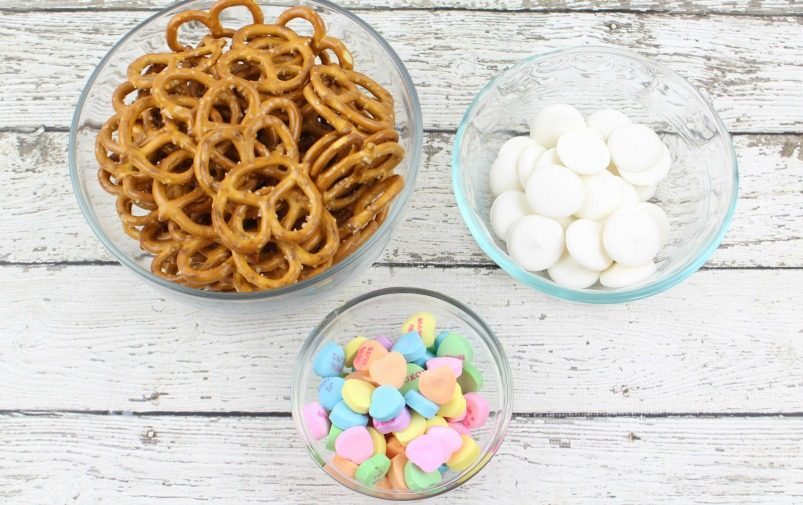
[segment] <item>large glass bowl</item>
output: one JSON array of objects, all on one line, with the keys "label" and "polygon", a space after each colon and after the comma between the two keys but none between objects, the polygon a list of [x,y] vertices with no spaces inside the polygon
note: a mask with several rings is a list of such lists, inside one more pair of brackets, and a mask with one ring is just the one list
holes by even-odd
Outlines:
[{"label": "large glass bowl", "polygon": [[[295,424],[304,444],[317,464],[338,482],[351,489],[374,497],[400,501],[426,498],[442,494],[466,482],[487,464],[503,442],[512,414],[512,380],[509,362],[501,344],[492,331],[473,311],[459,302],[444,295],[427,290],[399,287],[375,291],[356,298],[330,313],[310,334],[303,346],[295,364],[292,382],[292,411]],[[483,376],[484,383],[480,392],[488,402],[490,414],[484,425],[470,433],[481,448],[480,457],[461,473],[448,472],[441,483],[425,491],[394,490],[390,491],[368,487],[341,473],[329,463],[334,455],[332,451],[327,450],[325,438],[317,441],[311,436],[302,418],[303,405],[318,400],[318,388],[321,380],[312,369],[313,360],[323,344],[332,340],[344,346],[352,337],[359,335],[371,336],[384,335],[395,337],[407,317],[421,311],[431,312],[436,318],[438,331],[445,330],[456,331],[466,338],[474,350],[473,364]]]},{"label": "large glass bowl", "polygon": [[[549,295],[574,301],[593,303],[619,303],[651,296],[678,284],[702,266],[719,246],[732,217],[738,193],[738,167],[731,139],[723,123],[708,101],[687,81],[666,67],[629,51],[613,48],[588,46],[555,51],[525,59],[490,82],[476,97],[465,114],[457,133],[452,155],[452,173],[454,189],[460,212],[476,241],[491,259],[517,280]],[[488,174],[500,146],[514,135],[528,135],[527,120],[543,107],[556,103],[566,103],[576,106],[586,117],[597,109],[610,108],[622,111],[634,121],[647,125],[657,130],[672,153],[673,163],[668,176],[660,184],[653,200],[665,210],[671,222],[670,239],[656,257],[657,271],[652,277],[634,286],[612,289],[597,286],[577,290],[559,286],[543,274],[523,270],[506,252],[504,243],[495,237],[490,228],[489,212],[493,197],[489,189]]]},{"label": "large glass bowl", "polygon": [[[100,128],[113,112],[111,99],[114,89],[125,80],[127,65],[142,54],[167,51],[165,29],[170,18],[178,12],[190,9],[209,9],[214,0],[190,0],[175,4],[147,19],[119,41],[101,61],[89,79],[78,103],[71,127],[69,157],[72,184],[81,209],[93,231],[116,259],[154,286],[188,301],[203,302],[213,305],[223,302],[268,302],[295,305],[306,302],[345,282],[349,277],[371,265],[381,253],[390,238],[392,232],[402,220],[402,215],[414,187],[419,166],[423,132],[420,105],[414,85],[402,61],[386,41],[370,26],[352,13],[325,0],[273,0],[262,3],[266,21],[273,20],[288,7],[301,4],[311,7],[321,15],[327,27],[327,33],[343,40],[353,52],[356,70],[368,75],[386,88],[395,98],[397,127],[406,155],[396,171],[405,178],[405,188],[394,201],[385,221],[376,233],[357,250],[343,261],[321,274],[287,287],[266,291],[247,293],[231,293],[213,292],[190,288],[160,278],[150,272],[151,255],[141,250],[137,241],[125,234],[115,208],[115,199],[101,188],[96,175],[98,167],[94,153],[95,138]],[[223,11],[224,26],[236,27],[246,25],[250,18],[244,8],[236,7]],[[303,33],[304,22],[294,22],[291,26]]]}]

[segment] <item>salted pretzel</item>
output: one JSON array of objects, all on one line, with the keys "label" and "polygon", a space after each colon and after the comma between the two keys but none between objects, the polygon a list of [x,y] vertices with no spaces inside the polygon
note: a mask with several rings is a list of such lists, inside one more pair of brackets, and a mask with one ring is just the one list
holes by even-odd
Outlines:
[{"label": "salted pretzel", "polygon": [[[392,202],[404,186],[403,178],[393,172],[405,155],[395,128],[393,98],[382,86],[355,70],[352,54],[342,41],[327,34],[323,19],[309,7],[290,7],[270,25],[255,0],[219,0],[208,11],[188,10],[171,18],[165,34],[168,51],[141,55],[128,65],[125,79],[110,96],[113,113],[99,131],[95,145],[99,185],[113,196],[123,230],[152,255],[151,272],[166,280],[202,290],[247,292],[274,289],[312,278],[356,252],[382,226]],[[252,22],[236,30],[223,25],[221,13],[234,5],[247,8]],[[194,48],[179,40],[179,30],[188,23],[200,23],[208,31]],[[306,24],[307,34],[298,34],[289,24]]]}]

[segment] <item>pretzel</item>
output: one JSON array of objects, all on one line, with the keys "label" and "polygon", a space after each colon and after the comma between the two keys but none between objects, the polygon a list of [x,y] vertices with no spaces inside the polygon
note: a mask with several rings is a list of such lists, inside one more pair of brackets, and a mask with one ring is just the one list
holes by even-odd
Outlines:
[{"label": "pretzel", "polygon": [[[99,185],[113,196],[124,232],[139,242],[141,249],[153,255],[150,271],[163,279],[196,289],[247,292],[275,289],[315,277],[356,252],[380,228],[405,181],[393,171],[405,155],[396,132],[392,96],[370,78],[354,71],[353,55],[342,41],[327,34],[322,17],[307,7],[290,7],[270,25],[254,0],[219,0],[206,11],[191,10],[179,13],[169,21],[165,36],[169,51],[141,55],[127,66],[125,79],[110,96],[114,112],[99,130],[95,145]],[[222,25],[221,12],[233,5],[247,8],[252,22],[236,30]],[[179,42],[179,29],[188,22],[200,22],[209,31],[195,48]],[[287,25],[297,18],[311,24],[311,34],[301,36]]]}]

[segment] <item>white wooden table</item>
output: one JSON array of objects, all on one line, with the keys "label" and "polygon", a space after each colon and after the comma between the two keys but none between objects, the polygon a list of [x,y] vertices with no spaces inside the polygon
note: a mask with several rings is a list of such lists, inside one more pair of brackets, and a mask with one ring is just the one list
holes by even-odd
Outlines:
[{"label": "white wooden table", "polygon": [[[515,414],[506,444],[474,481],[434,503],[643,504],[799,504],[803,502],[803,74],[803,4],[798,0],[604,0],[350,0],[346,2],[388,39],[407,64],[421,94],[426,130],[424,163],[408,219],[376,265],[355,282],[303,315],[226,317],[194,310],[158,296],[109,256],[82,220],[69,184],[66,158],[68,125],[85,78],[113,43],[167,0],[0,0],[0,369],[0,502],[12,504],[363,503],[317,470],[296,438],[289,413],[289,366],[308,330],[326,313],[349,298],[377,287],[418,284],[462,299],[479,312],[504,341],[515,374]],[[462,223],[452,197],[448,163],[455,126],[472,97],[488,79],[526,55],[560,47],[590,43],[623,45],[669,65],[708,94],[734,135],[742,175],[740,200],[731,230],[712,260],[687,282],[655,298],[626,305],[594,307],[555,301],[515,283],[481,254]],[[421,226],[428,228],[431,242],[410,239]]]}]

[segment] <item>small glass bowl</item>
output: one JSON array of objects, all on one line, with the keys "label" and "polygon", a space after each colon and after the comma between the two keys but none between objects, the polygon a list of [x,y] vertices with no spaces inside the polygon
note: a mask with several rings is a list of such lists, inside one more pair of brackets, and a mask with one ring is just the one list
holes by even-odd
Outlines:
[{"label": "small glass bowl", "polygon": [[[297,431],[311,456],[326,473],[348,488],[373,497],[397,501],[416,500],[435,496],[451,490],[466,482],[487,464],[503,442],[512,414],[512,382],[510,366],[501,344],[488,326],[470,309],[459,302],[441,294],[423,289],[399,287],[374,291],[351,300],[325,317],[307,338],[297,359],[292,380],[292,412]],[[318,400],[318,389],[321,379],[313,372],[312,363],[322,345],[331,340],[343,345],[357,335],[373,336],[378,335],[397,336],[404,321],[411,315],[421,311],[431,312],[436,318],[438,331],[453,330],[463,335],[472,346],[475,354],[473,363],[483,376],[484,382],[481,393],[489,403],[490,414],[485,424],[470,433],[481,448],[481,456],[469,467],[461,473],[447,472],[439,485],[424,491],[394,490],[390,491],[368,487],[336,470],[332,465],[324,469],[335,454],[325,448],[326,440],[314,440],[310,435],[302,416],[303,406]]]},{"label": "small glass bowl", "polygon": [[[111,98],[116,87],[125,80],[127,65],[142,54],[168,51],[164,32],[169,21],[176,13],[191,9],[207,10],[215,0],[188,0],[170,6],[141,23],[120,40],[100,62],[86,84],[74,114],[69,141],[69,162],[72,185],[80,207],[89,225],[103,244],[118,261],[146,280],[150,285],[174,297],[207,307],[218,307],[222,302],[227,307],[263,307],[268,302],[274,307],[291,307],[305,304],[342,285],[352,276],[370,266],[381,253],[389,240],[392,232],[403,220],[403,212],[414,188],[420,162],[423,135],[422,112],[413,82],[400,58],[378,32],[357,16],[327,0],[273,0],[261,3],[266,21],[273,20],[287,8],[301,3],[314,9],[323,19],[329,34],[341,39],[352,50],[357,70],[371,77],[386,88],[396,100],[396,127],[407,155],[395,171],[405,178],[405,187],[394,201],[384,222],[377,232],[356,251],[341,262],[322,273],[298,283],[278,289],[247,293],[212,292],[183,286],[153,275],[149,268],[152,255],[140,249],[138,242],[125,234],[115,208],[115,198],[104,191],[97,180],[98,165],[94,151],[95,139],[102,125],[113,113]],[[222,13],[226,26],[237,27],[246,25],[251,18],[243,7],[231,7]],[[304,23],[295,22],[290,26],[305,34]],[[190,34],[200,37],[199,31]]]},{"label": "small glass bowl", "polygon": [[[688,277],[709,259],[720,243],[732,218],[738,191],[738,169],[735,151],[725,126],[708,101],[687,81],[666,67],[626,50],[606,47],[586,46],[550,52],[525,59],[491,81],[476,97],[465,114],[456,136],[452,157],[452,177],[457,203],[463,218],[476,241],[489,257],[514,278],[533,288],[555,297],[587,303],[619,303],[651,296],[672,287]],[[610,108],[622,111],[634,121],[649,126],[659,133],[672,153],[673,163],[668,176],[659,185],[653,200],[664,209],[670,220],[670,238],[656,258],[657,271],[652,277],[634,286],[612,289],[596,286],[585,289],[568,289],[553,282],[545,274],[526,271],[508,256],[504,242],[496,238],[490,227],[489,212],[493,197],[489,189],[488,174],[500,146],[512,136],[528,134],[527,121],[541,109],[553,103],[566,103],[577,107],[586,117],[597,109]]]}]

